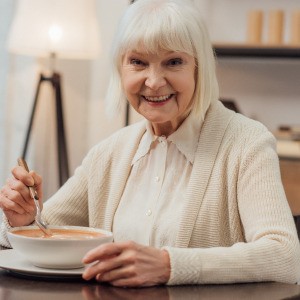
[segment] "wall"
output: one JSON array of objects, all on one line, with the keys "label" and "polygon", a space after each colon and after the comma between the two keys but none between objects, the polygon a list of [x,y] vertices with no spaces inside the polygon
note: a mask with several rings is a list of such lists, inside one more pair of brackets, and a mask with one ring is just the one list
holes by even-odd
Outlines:
[{"label": "wall", "polygon": [[[0,80],[1,83],[0,86],[0,104],[1,108],[0,113],[0,128],[3,128],[5,120],[5,106],[6,101],[5,101],[7,94],[7,88],[6,81],[7,83],[8,63],[8,54],[4,51],[6,38],[7,38],[7,34],[10,23],[10,20],[13,13],[13,5],[11,0],[4,0],[0,2],[0,17],[1,21],[0,34]],[[4,130],[0,130],[0,157],[3,157],[3,150],[5,146],[5,135]],[[3,159],[0,159],[0,171],[3,167]]]},{"label": "wall", "polygon": [[124,112],[120,112],[120,116],[112,119],[107,117],[105,113],[105,104],[104,100],[109,78],[110,63],[109,60],[110,50],[114,33],[120,17],[121,15],[128,5],[129,0],[118,0],[102,1],[98,1],[98,7],[99,25],[101,29],[101,44],[102,52],[98,60],[93,63],[91,71],[92,76],[91,87],[91,92],[89,109],[88,128],[88,146],[89,148],[118,129],[124,126]]},{"label": "wall", "polygon": [[[280,124],[295,125],[300,125],[300,86],[298,80],[300,73],[300,60],[252,59],[219,59],[217,68],[221,97],[235,99],[240,109],[245,115],[258,120],[265,124],[271,130],[275,130]],[[198,4],[200,10],[207,22],[212,41],[216,43],[244,43],[246,40],[247,14],[250,10],[257,9],[263,10],[264,14],[264,18],[263,41],[266,42],[268,33],[268,14],[271,9],[282,9],[285,13],[284,36],[284,43],[288,43],[290,38],[290,21],[291,12],[296,9],[300,10],[300,0],[266,0],[262,1],[258,0],[247,1],[231,0],[224,1],[218,0],[194,0]]]},{"label": "wall", "polygon": [[[0,113],[0,179],[2,183],[4,179],[2,170],[4,170],[5,160],[4,152],[7,144],[6,137],[6,133],[4,129],[5,124],[6,120],[6,110],[7,104],[6,106],[7,92],[7,75],[9,66],[8,63],[8,55],[5,51],[5,43],[7,36],[8,29],[10,24],[10,20],[13,13],[14,3],[10,0],[1,0],[0,5],[0,18],[1,22],[0,31],[0,108],[1,106]],[[2,218],[1,213],[0,214],[0,223]]]},{"label": "wall", "polygon": [[263,60],[233,60],[225,59],[219,62],[218,69],[218,74],[220,85],[221,97],[234,99],[237,103],[242,113],[265,124],[270,130],[274,131],[281,125],[299,126],[300,122],[300,96],[300,87],[296,80],[300,75],[300,65],[299,61],[287,60],[281,60],[279,61],[270,59],[265,61]]}]

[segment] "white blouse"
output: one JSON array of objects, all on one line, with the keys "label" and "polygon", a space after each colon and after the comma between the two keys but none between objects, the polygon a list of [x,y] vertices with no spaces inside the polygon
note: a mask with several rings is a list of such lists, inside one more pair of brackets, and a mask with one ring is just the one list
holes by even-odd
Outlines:
[{"label": "white blouse", "polygon": [[159,247],[166,245],[172,246],[176,238],[178,227],[178,223],[174,223],[174,217],[179,220],[184,196],[189,182],[202,123],[198,118],[190,115],[175,132],[167,138],[164,136],[155,136],[152,129],[151,123],[147,123],[147,129],[141,140],[137,151],[133,159],[131,172],[129,177],[120,202],[115,214],[113,225],[114,240],[118,242],[129,240],[133,240],[141,244]]}]

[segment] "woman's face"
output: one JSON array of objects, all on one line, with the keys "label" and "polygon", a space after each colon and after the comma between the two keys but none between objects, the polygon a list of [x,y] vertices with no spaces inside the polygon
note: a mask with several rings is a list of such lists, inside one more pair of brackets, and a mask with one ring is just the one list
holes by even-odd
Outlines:
[{"label": "woman's face", "polygon": [[151,122],[155,134],[168,136],[176,130],[187,116],[191,108],[193,96],[195,88],[195,59],[191,56],[183,52],[173,52],[161,50],[154,54],[147,53],[146,49],[140,48],[133,51],[130,51],[125,54],[122,61],[121,74],[122,84],[127,98],[132,107],[141,115]]}]

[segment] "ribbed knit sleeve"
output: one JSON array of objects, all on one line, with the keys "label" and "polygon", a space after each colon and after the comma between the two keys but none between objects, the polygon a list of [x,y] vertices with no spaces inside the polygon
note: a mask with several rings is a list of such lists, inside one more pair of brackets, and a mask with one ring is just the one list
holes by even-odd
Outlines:
[{"label": "ribbed knit sleeve", "polygon": [[11,248],[11,246],[8,240],[7,234],[7,230],[8,231],[12,228],[9,223],[5,215],[3,215],[3,216],[0,228],[0,245],[6,248]]}]

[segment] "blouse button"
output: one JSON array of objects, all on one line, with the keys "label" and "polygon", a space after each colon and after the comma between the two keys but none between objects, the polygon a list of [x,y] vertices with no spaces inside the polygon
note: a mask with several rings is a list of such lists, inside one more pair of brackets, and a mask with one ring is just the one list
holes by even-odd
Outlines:
[{"label": "blouse button", "polygon": [[166,146],[166,137],[164,136],[162,136],[158,138],[158,140],[162,146]]},{"label": "blouse button", "polygon": [[150,216],[152,214],[152,210],[150,209],[148,209],[146,213],[147,216]]},{"label": "blouse button", "polygon": [[156,176],[155,179],[156,182],[159,182],[160,180],[159,176]]}]

